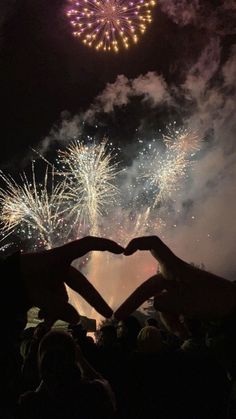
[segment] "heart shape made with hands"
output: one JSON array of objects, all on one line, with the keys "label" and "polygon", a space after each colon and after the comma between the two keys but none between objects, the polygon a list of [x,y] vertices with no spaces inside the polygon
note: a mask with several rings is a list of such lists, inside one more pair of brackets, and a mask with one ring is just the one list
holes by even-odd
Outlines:
[{"label": "heart shape made with hands", "polygon": [[[52,325],[58,318],[71,323],[77,323],[79,319],[78,311],[69,303],[66,286],[80,295],[101,315],[108,318],[112,316],[113,312],[103,297],[84,275],[72,266],[72,262],[90,252],[95,255],[93,275],[96,279],[98,266],[100,266],[97,251],[102,252],[106,251],[119,255],[130,256],[138,250],[151,252],[159,264],[160,274],[153,276],[145,281],[151,274],[148,263],[140,277],[141,284],[132,292],[135,285],[131,283],[131,291],[122,290],[122,295],[130,295],[114,313],[117,319],[125,318],[149,298],[160,293],[169,287],[168,274],[167,264],[171,265],[172,272],[177,259],[166,245],[157,236],[148,236],[133,239],[125,249],[112,240],[89,236],[66,244],[60,247],[37,253],[21,254],[21,274],[27,294],[27,302],[28,308],[35,306],[40,309],[39,314],[40,318],[44,320],[45,324]],[[114,258],[111,265],[113,270],[110,276],[114,275],[114,267],[118,260]],[[121,273],[123,284],[127,275],[127,265],[125,271]],[[135,264],[130,263],[129,258],[125,258],[128,262],[129,268]],[[140,261],[142,257],[140,253],[136,259]],[[103,272],[105,277],[107,279],[107,272]],[[117,300],[117,291],[114,295]],[[124,265],[122,261],[119,268]],[[155,266],[153,273],[157,270]],[[119,271],[118,266],[115,271]]]},{"label": "heart shape made with hands", "polygon": [[[150,252],[158,262],[159,273],[149,278],[138,287],[114,313],[117,319],[123,318],[132,312],[151,296],[155,296],[155,308],[159,311],[176,315],[180,314],[208,318],[219,318],[229,315],[236,308],[236,285],[228,280],[194,267],[175,256],[169,248],[157,236],[148,236],[133,239],[125,249],[111,240],[95,237],[87,237],[41,253],[22,254],[20,259],[22,277],[28,297],[28,308],[34,306],[39,307],[43,318],[53,321],[59,318],[67,320],[73,318],[78,321],[78,312],[69,304],[65,284],[83,297],[104,317],[111,317],[113,313],[111,309],[95,288],[84,275],[70,265],[73,261],[92,251],[107,251],[111,253],[129,256],[133,254],[138,250]],[[124,272],[124,279],[128,273]],[[100,266],[97,262],[94,266]]]},{"label": "heart shape made with hands", "polygon": [[[91,254],[83,272],[86,276],[89,282],[109,306],[112,313],[108,316],[107,314],[105,317],[111,317],[113,313],[135,290],[138,287],[148,278],[156,273],[157,267],[157,263],[150,253],[146,252],[137,252],[130,256],[127,256],[123,254],[115,255],[108,253],[95,252]],[[81,315],[85,315],[89,317],[99,318],[92,308],[93,308],[104,317],[105,312],[98,309],[98,304],[94,305],[95,299],[95,293],[89,293],[90,302],[86,295],[85,297],[80,291],[80,296],[74,293],[70,296],[71,304],[78,310]],[[73,265],[80,271],[79,261]],[[83,288],[83,291],[89,287]],[[90,300],[93,296],[93,301]]]},{"label": "heart shape made with hands", "polygon": [[[108,310],[108,304],[113,307],[122,304],[115,312],[115,316],[118,318],[124,317],[132,312],[148,299],[156,294],[158,290],[162,291],[166,281],[158,281],[156,273],[157,269],[157,263],[153,257],[145,252],[141,253],[137,253],[138,250],[145,251],[151,251],[154,257],[158,260],[160,269],[164,253],[173,254],[156,236],[151,236],[133,239],[123,251],[123,255],[111,259],[107,254],[105,257],[108,263],[104,263],[104,257],[101,253],[98,254],[94,252],[89,262],[88,274],[89,278],[93,278],[92,283],[88,282],[80,290],[76,290],[94,309],[105,317],[111,317],[112,309]],[[76,304],[72,301],[73,305],[78,306],[79,311],[83,306],[83,301],[78,303],[78,299]],[[73,275],[83,277],[83,275],[74,269]],[[130,296],[122,303],[126,295]],[[109,278],[105,282],[104,278]],[[125,280],[128,276],[129,281]],[[107,309],[104,305],[107,304]]]}]

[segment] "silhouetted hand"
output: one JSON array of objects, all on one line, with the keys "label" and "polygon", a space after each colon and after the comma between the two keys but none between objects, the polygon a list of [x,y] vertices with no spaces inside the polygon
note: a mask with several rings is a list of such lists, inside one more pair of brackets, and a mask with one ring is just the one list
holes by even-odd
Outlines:
[{"label": "silhouetted hand", "polygon": [[131,295],[118,309],[115,313],[116,319],[122,319],[132,312],[150,297],[155,296],[154,303],[155,308],[163,314],[167,313],[168,324],[174,323],[177,330],[180,315],[205,318],[209,319],[214,318],[220,318],[229,315],[236,307],[236,287],[234,283],[210,273],[194,267],[175,256],[171,250],[156,236],[134,238],[125,249],[124,254],[128,256],[133,254],[138,250],[149,250],[159,263],[158,268],[159,273],[150,278],[134,291]]},{"label": "silhouetted hand", "polygon": [[111,240],[94,237],[86,237],[79,240],[72,242],[60,247],[38,253],[27,253],[21,255],[21,267],[22,277],[30,305],[40,308],[40,317],[45,319],[47,323],[51,324],[58,319],[62,319],[71,323],[76,323],[79,319],[79,315],[75,309],[68,303],[68,297],[65,284],[77,292],[104,317],[111,317],[112,311],[96,289],[92,286],[84,275],[71,266],[72,261],[82,256],[91,251],[107,251],[117,254],[123,253],[123,248]]}]

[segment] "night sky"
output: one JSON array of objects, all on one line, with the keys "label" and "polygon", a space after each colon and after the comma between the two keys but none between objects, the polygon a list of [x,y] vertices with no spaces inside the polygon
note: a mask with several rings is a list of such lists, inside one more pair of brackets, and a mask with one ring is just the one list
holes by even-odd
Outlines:
[{"label": "night sky", "polygon": [[[191,6],[186,22],[181,20],[186,13],[180,1],[172,2],[178,6],[173,15],[171,2],[161,2],[155,7],[153,21],[139,43],[128,50],[115,54],[99,53],[86,47],[71,35],[71,27],[64,13],[65,1],[59,0],[22,0],[7,0],[2,2],[1,43],[1,139],[2,144],[1,163],[5,164],[16,157],[18,164],[26,153],[29,145],[37,145],[49,132],[54,123],[59,123],[62,111],[67,111],[72,115],[78,114],[88,108],[95,98],[105,87],[108,82],[113,84],[118,74],[123,74],[128,78],[135,78],[150,71],[154,71],[163,76],[167,83],[181,84],[184,80],[187,72],[198,58],[200,53],[213,36],[219,36],[222,47],[222,62],[227,58],[233,39],[231,28],[232,10],[222,11],[222,2],[204,2],[204,12]],[[119,136],[120,141],[132,141],[133,132],[140,125],[137,119],[144,110],[134,104],[132,109],[125,109],[125,115],[129,114],[130,120],[128,131]],[[117,123],[112,130],[109,122],[108,134],[116,137],[117,124],[124,126],[122,116],[117,115]],[[222,26],[222,17],[226,15],[224,27],[217,28],[218,23],[212,13],[215,7],[219,7],[219,21]],[[169,10],[165,10],[170,3]],[[213,26],[209,25],[212,19]]]},{"label": "night sky", "polygon": [[65,15],[66,0],[1,0],[0,8],[1,151],[0,160],[1,168],[14,174],[25,168],[30,160],[32,146],[47,155],[52,149],[66,145],[69,140],[89,134],[101,138],[105,136],[125,150],[124,157],[131,166],[134,162],[139,140],[148,141],[167,125],[175,120],[180,125],[196,130],[203,141],[192,177],[178,201],[179,207],[184,208],[176,230],[170,229],[166,231],[167,241],[187,260],[206,263],[207,268],[233,279],[235,268],[236,159],[235,133],[236,129],[235,113],[236,57],[235,35],[236,5],[234,0],[217,1],[201,0],[159,0],[153,12],[153,21],[139,42],[127,51],[121,51],[117,54],[98,52],[83,45],[72,36],[69,22]]}]

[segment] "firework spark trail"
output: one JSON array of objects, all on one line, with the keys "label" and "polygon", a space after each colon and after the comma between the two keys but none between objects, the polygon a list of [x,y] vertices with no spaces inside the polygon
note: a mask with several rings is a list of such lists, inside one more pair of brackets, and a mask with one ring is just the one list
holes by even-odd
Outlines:
[{"label": "firework spark trail", "polygon": [[170,124],[167,128],[167,134],[163,135],[164,141],[168,148],[174,152],[185,154],[187,158],[189,156],[193,157],[200,148],[199,145],[201,140],[197,132],[191,130],[186,128],[173,128]]},{"label": "firework spark trail", "polygon": [[[141,176],[145,179],[146,177],[146,183],[144,188],[148,194],[152,190],[154,193],[154,199],[150,205],[153,210],[160,204],[165,202],[172,197],[174,192],[178,191],[180,184],[180,180],[186,176],[187,170],[191,165],[191,159],[199,149],[199,137],[197,134],[186,129],[179,130],[168,127],[168,134],[163,136],[166,149],[164,153],[160,152],[156,142],[150,143],[148,147],[141,152],[142,159],[140,165],[141,172],[145,169],[145,173]],[[146,171],[146,160],[148,159],[149,168]]]},{"label": "firework spark trail", "polygon": [[14,245],[14,243],[12,242],[8,243],[7,243],[1,246],[0,248],[0,252],[4,252],[10,248],[10,247]]},{"label": "firework spark trail", "polygon": [[166,157],[162,160],[158,154],[157,157],[159,164],[159,169],[158,173],[155,172],[155,168],[158,163],[155,158],[151,165],[151,168],[154,169],[152,178],[150,180],[150,185],[155,187],[157,185],[159,190],[156,195],[155,199],[153,203],[152,208],[154,208],[161,202],[165,201],[171,197],[173,193],[177,190],[178,186],[177,180],[185,175],[186,163],[185,155],[181,154],[173,155],[168,151]]},{"label": "firework spark trail", "polygon": [[[57,246],[82,235],[89,234],[105,236],[125,244],[132,238],[139,235],[165,233],[165,222],[168,218],[168,210],[171,206],[171,200],[175,198],[175,192],[180,190],[183,179],[188,175],[188,169],[192,163],[192,158],[199,148],[199,137],[187,130],[170,129],[162,142],[157,140],[153,141],[143,149],[137,162],[132,167],[130,172],[128,167],[118,179],[118,164],[114,162],[114,152],[109,151],[106,140],[97,145],[75,141],[64,151],[59,152],[59,168],[49,176],[52,165],[47,166],[43,184],[37,186],[33,163],[31,182],[24,173],[19,184],[12,178],[1,173],[0,177],[6,185],[5,189],[0,189],[0,229],[4,237],[14,232],[21,236],[34,240],[34,248]],[[133,265],[126,259],[107,255],[91,252],[85,263],[76,261],[75,266],[80,267],[109,302],[122,302],[123,297],[128,294],[146,277],[152,274],[153,264],[152,257],[135,255]],[[83,306],[77,296],[72,295],[69,290],[70,299],[79,310]],[[104,278],[112,279],[110,289],[107,282],[104,287]],[[86,315],[92,315],[89,306],[82,312]],[[126,276],[131,277],[134,283],[124,282]],[[118,196],[118,185],[123,189],[122,197]],[[54,173],[60,181],[54,185]]]},{"label": "firework spark trail", "polygon": [[27,234],[29,240],[38,233],[39,245],[50,249],[55,243],[56,238],[58,239],[64,221],[63,216],[65,209],[63,208],[65,188],[65,183],[61,182],[54,186],[54,172],[49,177],[48,166],[46,169],[43,184],[39,187],[36,183],[34,164],[32,164],[32,181],[28,179],[24,172],[21,176],[21,185],[18,185],[14,179],[10,176],[0,173],[0,177],[5,183],[6,189],[0,188],[0,201],[1,211],[0,215],[1,229],[2,233],[6,237],[19,228],[21,235]]},{"label": "firework spark trail", "polygon": [[[99,223],[101,216],[106,215],[106,209],[112,204],[116,203],[118,189],[114,184],[116,177],[119,172],[117,168],[118,163],[114,163],[114,156],[108,149],[106,140],[98,144],[84,144],[83,142],[75,141],[63,152],[59,152],[59,165],[63,169],[59,172],[69,179],[68,185],[67,200],[72,208],[69,215],[72,215],[74,227],[78,224],[83,225],[89,224],[89,234],[94,235],[103,235],[105,222],[102,222],[102,232]],[[89,259],[89,277],[93,279],[93,282],[97,289],[102,284],[99,280],[99,266],[104,263],[103,256],[99,253],[91,251]],[[81,300],[79,303],[77,296],[68,289],[70,298],[73,303],[77,308],[81,307]],[[102,317],[87,307],[86,313],[99,321]],[[77,261],[74,266],[78,268]],[[87,230],[82,227],[82,231]],[[82,306],[85,306],[83,301]],[[108,255],[109,261],[111,260]]]},{"label": "firework spark trail", "polygon": [[71,214],[75,216],[75,223],[88,222],[90,226],[90,234],[96,235],[99,231],[99,216],[104,215],[106,207],[115,202],[118,190],[118,188],[113,184],[118,173],[117,164],[113,162],[113,156],[108,150],[106,140],[98,145],[94,144],[90,145],[86,145],[82,142],[76,141],[69,146],[65,152],[60,152],[59,157],[63,167],[64,176],[69,178],[67,198],[72,206]]},{"label": "firework spark trail", "polygon": [[140,212],[137,217],[132,234],[130,234],[130,239],[133,237],[145,235],[147,231],[151,208],[149,206],[144,212]]},{"label": "firework spark trail", "polygon": [[129,48],[130,41],[136,43],[138,40],[138,35],[143,34],[146,30],[147,25],[151,23],[152,19],[151,14],[151,7],[155,5],[155,0],[137,0],[133,1],[125,0],[68,0],[67,16],[73,28],[73,35],[76,37],[81,37],[84,44],[90,47],[94,47],[98,50],[119,52],[120,47]]},{"label": "firework spark trail", "polygon": [[[13,179],[2,174],[1,175],[8,189],[0,189],[0,202],[2,210],[0,216],[2,235],[9,235],[16,229],[24,225],[27,229],[30,238],[38,232],[42,242],[48,247],[52,246],[52,238],[63,222],[62,213],[66,219],[68,233],[66,237],[72,237],[77,223],[84,226],[79,233],[112,235],[101,216],[106,215],[106,210],[109,205],[116,204],[116,214],[118,205],[116,198],[118,189],[115,185],[116,177],[119,172],[105,141],[98,145],[94,143],[86,146],[83,142],[75,141],[64,151],[59,154],[62,170],[58,172],[63,181],[54,186],[54,173],[51,179],[51,189],[48,184],[48,165],[45,174],[44,185],[38,188],[36,184],[34,165],[32,165],[32,181],[31,184],[24,173],[21,178],[22,186],[18,185]],[[194,133],[185,129],[175,129],[168,127],[168,133],[163,140],[167,151],[160,153],[160,142],[154,141],[143,150],[139,168],[141,172],[140,179],[145,180],[144,185],[131,185],[130,189],[134,195],[134,202],[124,194],[123,199],[128,205],[129,211],[122,210],[117,219],[121,236],[127,238],[140,232],[144,235],[153,225],[153,210],[157,211],[155,215],[159,225],[164,225],[161,219],[160,204],[165,207],[168,201],[179,188],[180,181],[186,174],[188,168],[191,164],[191,158],[199,148],[199,137]],[[136,200],[145,191],[142,203]],[[134,213],[130,217],[127,215],[130,210]]]}]

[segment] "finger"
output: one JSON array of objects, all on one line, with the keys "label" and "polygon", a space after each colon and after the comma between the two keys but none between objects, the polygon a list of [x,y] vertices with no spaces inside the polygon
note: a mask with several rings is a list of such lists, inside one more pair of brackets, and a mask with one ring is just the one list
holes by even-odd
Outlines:
[{"label": "finger", "polygon": [[136,289],[126,300],[117,310],[114,315],[117,320],[121,320],[125,318],[132,313],[146,301],[150,298],[166,289],[166,287],[171,287],[172,285],[171,281],[166,281],[160,274],[152,277],[147,280]]},{"label": "finger", "polygon": [[77,270],[73,267],[70,267],[69,273],[66,279],[66,284],[75,291],[79,294],[99,313],[105,318],[109,318],[112,316],[113,312],[106,302],[99,293],[83,274]]},{"label": "finger", "polygon": [[112,253],[119,254],[123,253],[124,249],[123,247],[119,245],[115,242],[111,240],[103,238],[86,236],[87,237],[74,241],[63,246],[59,248],[63,258],[68,261],[72,262],[75,259],[82,256],[91,251],[108,251]]},{"label": "finger", "polygon": [[156,242],[158,238],[155,236],[145,236],[143,237],[133,238],[127,246],[124,252],[125,255],[129,255],[132,254],[138,250],[151,250],[156,244]]},{"label": "finger", "polygon": [[170,257],[173,258],[173,254],[171,250],[156,236],[149,236],[145,237],[141,237],[133,239],[128,245],[123,253],[128,256],[132,254],[138,250],[147,250],[151,251],[153,255],[160,263],[164,263],[169,262]]},{"label": "finger", "polygon": [[126,247],[124,251],[124,255],[131,255],[137,251],[138,250],[150,250],[150,237],[138,237],[140,238],[135,238],[130,241]]},{"label": "finger", "polygon": [[97,237],[89,236],[88,236],[80,240],[83,241],[85,250],[86,250],[86,253],[90,251],[108,251],[113,253],[120,254],[124,252],[124,248],[116,243],[115,241],[109,239]]}]

